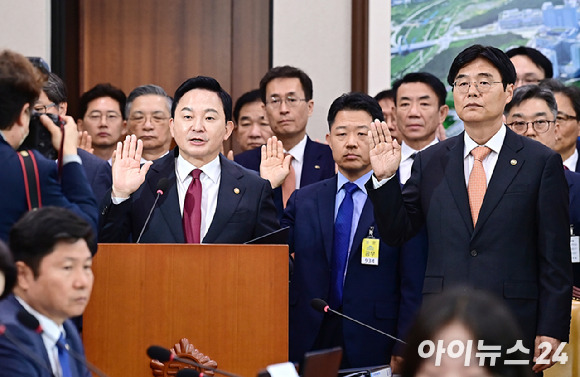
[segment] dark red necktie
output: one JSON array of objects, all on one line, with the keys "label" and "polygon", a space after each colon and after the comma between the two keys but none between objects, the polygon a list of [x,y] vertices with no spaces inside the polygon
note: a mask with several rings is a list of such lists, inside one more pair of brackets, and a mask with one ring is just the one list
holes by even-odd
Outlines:
[{"label": "dark red necktie", "polygon": [[202,172],[200,169],[196,169],[191,172],[192,180],[185,195],[183,215],[183,224],[185,239],[186,243],[200,243],[201,211],[202,187],[199,177]]}]

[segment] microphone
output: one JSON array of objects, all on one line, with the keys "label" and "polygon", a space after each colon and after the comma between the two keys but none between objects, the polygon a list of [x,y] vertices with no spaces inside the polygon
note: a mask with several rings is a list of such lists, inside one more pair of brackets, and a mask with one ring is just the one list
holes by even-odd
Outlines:
[{"label": "microphone", "polygon": [[[56,343],[59,341],[56,339],[49,334],[45,332],[37,319],[31,314],[27,311],[23,309],[17,313],[17,319],[22,325],[39,334],[43,334]],[[63,347],[69,355],[79,362],[86,366],[89,370],[100,377],[108,377],[108,376],[85,358],[84,355],[80,354],[69,347]]]},{"label": "microphone", "polygon": [[16,346],[21,353],[35,363],[35,364],[48,371],[51,376],[53,373],[52,368],[47,365],[46,362],[37,355],[29,348],[21,342],[20,343],[19,339],[11,335],[5,325],[0,324],[0,336],[6,337],[10,342]]},{"label": "microphone", "polygon": [[157,194],[154,202],[150,210],[147,218],[144,224],[137,240],[136,243],[139,243],[142,236],[147,226],[153,211],[161,195],[163,195],[169,184],[169,182],[167,178],[163,177],[164,178],[160,178],[157,184],[157,188],[156,192]]},{"label": "microphone", "polygon": [[[241,377],[241,376],[221,370],[220,369],[206,366],[185,358],[181,358],[176,355],[169,350],[160,346],[152,345],[147,350],[147,354],[151,359],[155,359],[163,363],[174,360],[203,369],[213,371],[219,374],[230,377]],[[191,369],[183,369],[178,372],[178,375],[181,371],[183,374],[179,377],[196,377],[190,372],[184,372]],[[200,377],[204,376],[203,373],[198,374]]]},{"label": "microphone", "polygon": [[330,308],[328,304],[323,300],[319,298],[315,298],[311,300],[311,306],[317,311],[325,313],[330,312],[340,316],[372,330],[390,338],[403,344],[407,344],[406,342],[389,334],[368,325]]}]

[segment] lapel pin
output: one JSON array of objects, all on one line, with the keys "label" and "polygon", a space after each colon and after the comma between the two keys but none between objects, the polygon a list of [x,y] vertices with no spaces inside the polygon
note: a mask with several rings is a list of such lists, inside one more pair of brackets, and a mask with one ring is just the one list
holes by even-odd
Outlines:
[{"label": "lapel pin", "polygon": [[236,187],[236,189],[235,187],[233,191],[235,194],[239,194],[240,193],[240,189]]},{"label": "lapel pin", "polygon": [[517,164],[517,160],[513,159],[510,161],[511,165],[515,166]]},{"label": "lapel pin", "polygon": [[319,165],[315,165],[314,168],[316,169],[320,169],[320,166]]}]

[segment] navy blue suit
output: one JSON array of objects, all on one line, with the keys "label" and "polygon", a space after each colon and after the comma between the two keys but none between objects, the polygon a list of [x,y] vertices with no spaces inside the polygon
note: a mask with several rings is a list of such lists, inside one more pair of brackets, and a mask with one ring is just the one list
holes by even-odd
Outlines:
[{"label": "navy blue suit", "polygon": [[[574,231],[576,235],[580,235],[580,173],[576,173],[565,169],[565,174],[569,189],[570,208],[570,224],[574,226]],[[580,263],[573,263],[574,286],[580,287]]]},{"label": "navy blue suit", "polygon": [[111,190],[112,184],[112,178],[111,167],[108,162],[82,149],[78,149],[78,154],[82,160],[82,164],[98,204],[101,203],[106,193]]},{"label": "navy blue suit", "polygon": [[[16,317],[17,313],[24,309],[12,294],[0,302],[0,323],[5,325],[9,338],[16,338],[20,346],[25,348],[29,353],[36,356],[31,356],[24,352],[6,336],[0,336],[0,377],[26,376],[31,377],[53,377],[50,361],[41,335],[21,325]],[[66,334],[66,342],[72,350],[79,354],[84,355],[84,349],[79,335],[74,325],[68,320],[63,323]],[[92,376],[87,368],[81,363],[70,357],[71,372],[73,377],[88,377]]]},{"label": "navy blue suit", "polygon": [[[118,205],[112,205],[109,192],[103,202],[106,206],[102,209],[100,242],[126,242],[130,240],[136,241],[155,199],[159,180],[167,177],[169,185],[159,200],[140,242],[145,243],[181,243],[185,242],[178,196],[175,171],[175,159],[179,153],[176,147],[174,152],[154,161],[143,184],[129,199]],[[202,243],[243,243],[276,230],[279,226],[272,198],[272,190],[269,182],[226,158],[220,154],[221,172],[221,180],[218,194],[216,211],[212,222]]]},{"label": "navy blue suit", "polygon": [[[306,186],[334,176],[336,172],[335,164],[330,147],[327,145],[312,141],[308,136],[304,152],[304,161],[300,181],[301,188]],[[234,161],[249,169],[259,172],[261,160],[261,148],[257,148],[245,152],[235,156]],[[279,218],[281,218],[284,212],[281,186],[274,190],[274,201]]]},{"label": "navy blue suit", "polygon": [[488,186],[475,229],[472,222],[464,173],[464,134],[443,141],[419,153],[414,162],[411,177],[402,190],[396,178],[374,191],[371,180],[367,184],[368,193],[375,207],[375,216],[382,236],[390,245],[399,245],[412,236],[425,224],[428,232],[429,249],[423,294],[435,294],[457,285],[467,285],[492,292],[511,309],[523,331],[525,347],[532,350],[535,335],[545,335],[567,342],[570,322],[572,273],[569,244],[568,186],[565,179],[560,156],[540,143],[518,135],[507,128],[504,142]]},{"label": "navy blue suit", "polygon": [[[289,304],[289,357],[291,361],[300,362],[306,352],[312,349],[324,316],[312,308],[309,302],[314,298],[329,299],[333,242],[335,200],[338,180],[336,176],[295,191],[290,198],[282,222],[282,226],[290,226],[289,244],[291,253],[295,253],[294,271],[290,281]],[[347,315],[395,336],[402,338],[412,319],[412,315],[420,303],[421,297],[420,283],[424,272],[417,268],[418,259],[425,257],[410,253],[401,254],[399,249],[380,243],[379,265],[362,265],[361,260],[362,241],[368,234],[370,226],[374,227],[374,236],[379,237],[373,215],[373,206],[367,198],[353,240],[344,286],[342,312]],[[342,324],[345,353],[351,367],[389,364],[394,342],[388,338],[344,319]]]},{"label": "navy blue suit", "polygon": [[[97,230],[98,209],[96,201],[81,165],[75,162],[68,163],[63,165],[62,180],[58,183],[57,166],[55,162],[46,158],[35,150],[34,154],[38,167],[38,174],[41,190],[41,206],[57,206],[69,209],[86,220]],[[17,152],[0,136],[0,160],[2,164],[2,177],[0,181],[0,239],[7,241],[10,228],[14,225],[22,215],[28,211],[23,172]]]}]

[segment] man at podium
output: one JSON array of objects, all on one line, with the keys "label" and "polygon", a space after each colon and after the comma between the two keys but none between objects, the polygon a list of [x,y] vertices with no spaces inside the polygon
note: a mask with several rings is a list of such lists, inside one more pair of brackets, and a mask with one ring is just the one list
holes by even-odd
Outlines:
[{"label": "man at podium", "polygon": [[140,163],[143,144],[133,135],[127,136],[124,143],[118,143],[114,156],[112,193],[108,196],[101,213],[100,242],[183,243],[242,243],[267,234],[279,228],[270,183],[252,172],[227,159],[220,153],[222,144],[230,135],[233,129],[231,97],[214,78],[199,76],[187,80],[176,91],[171,112],[170,129],[177,146],[174,151],[153,162]]}]

